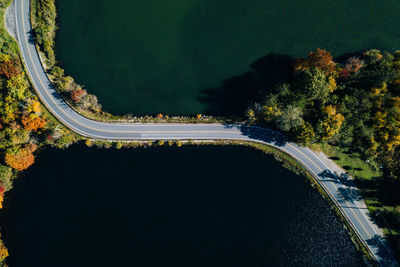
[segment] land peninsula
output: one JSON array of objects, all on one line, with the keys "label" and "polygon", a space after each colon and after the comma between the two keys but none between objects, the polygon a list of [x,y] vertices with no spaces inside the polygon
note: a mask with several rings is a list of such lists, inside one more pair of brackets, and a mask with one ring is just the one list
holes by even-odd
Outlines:
[{"label": "land peninsula", "polygon": [[[85,117],[100,121],[153,122],[200,122],[235,121],[243,124],[273,129],[285,134],[287,138],[300,144],[325,153],[352,176],[361,189],[371,215],[384,214],[375,217],[394,247],[398,245],[400,226],[400,202],[397,192],[400,187],[399,167],[400,133],[400,51],[384,52],[373,49],[336,60],[327,51],[320,49],[310,52],[306,58],[292,60],[288,65],[289,72],[272,86],[264,88],[265,80],[261,71],[252,76],[252,83],[257,88],[263,88],[247,99],[240,117],[218,118],[196,114],[192,117],[171,117],[161,114],[139,118],[128,116],[114,116],[103,111],[96,97],[85,90],[55,64],[54,41],[56,29],[56,12],[54,0],[31,0],[31,10],[34,39],[37,43],[44,66],[52,83],[66,102],[74,109]],[[30,167],[34,162],[35,153],[48,146],[64,148],[75,142],[84,142],[89,146],[94,145],[120,148],[124,146],[133,147],[141,145],[182,145],[182,141],[155,140],[138,142],[106,141],[83,137],[70,130],[61,123],[41,104],[30,83],[16,41],[10,37],[2,24],[0,31],[0,84],[1,88],[0,101],[0,152],[1,156],[0,175],[0,204],[20,172]],[[306,173],[293,158],[274,149],[257,144],[252,146],[273,154],[287,165],[299,172]],[[3,243],[0,243],[0,261],[4,262],[8,252]],[[0,4],[2,16],[11,0],[1,0]],[[229,94],[229,87],[218,92],[218,94]]]}]

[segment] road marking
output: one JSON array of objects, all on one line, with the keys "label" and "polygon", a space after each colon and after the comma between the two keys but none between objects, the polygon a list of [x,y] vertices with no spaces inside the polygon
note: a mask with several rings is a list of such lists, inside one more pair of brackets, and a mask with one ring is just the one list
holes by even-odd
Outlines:
[{"label": "road marking", "polygon": [[[29,55],[30,60],[38,80],[43,87],[47,89],[45,91],[48,96],[52,101],[55,106],[58,107],[58,105],[50,94],[47,88],[49,87],[44,84],[40,76],[35,67],[34,61],[26,39],[26,32],[24,16],[23,17],[24,12],[24,8],[23,1],[21,1],[22,23],[24,43]],[[93,128],[89,126],[83,124],[73,118],[62,109],[60,107],[59,110],[71,120],[77,124],[86,128],[96,131],[102,132],[117,133],[139,133],[143,134],[152,133],[161,133],[158,131],[145,131],[147,132],[139,131],[131,131],[109,130],[105,130],[98,128]],[[227,132],[232,133],[240,133],[240,131],[231,131],[233,130],[227,131],[203,131],[169,131],[164,133],[196,133],[200,132],[205,133],[223,133]],[[52,87],[50,80],[47,77],[50,87]],[[125,125],[115,124],[118,127],[125,126]],[[81,116],[72,109],[70,109],[74,112],[79,116]],[[40,96],[41,95],[40,90],[37,90]],[[93,121],[95,124],[99,122]],[[29,73],[31,71],[27,68]],[[43,99],[46,103],[48,102],[44,99]],[[55,91],[53,87],[51,89]],[[127,127],[132,125],[126,125]],[[39,58],[40,65],[41,63]],[[81,118],[88,119],[83,117]]]},{"label": "road marking", "polygon": [[[347,206],[351,211],[364,230],[368,237],[371,237],[370,233],[366,229],[364,225],[361,221],[357,214],[354,211],[346,199],[341,193],[334,183],[332,183],[332,184],[337,191],[343,198]],[[320,167],[315,164],[313,160],[312,160],[306,155],[298,149],[292,145],[290,144],[287,145],[291,147],[308,159],[318,170],[322,172],[323,171]],[[316,178],[322,182],[321,179],[318,178],[318,173]]]},{"label": "road marking", "polygon": [[[47,95],[58,110],[73,122],[78,125],[83,126],[83,129],[89,129],[105,133],[124,133],[128,134],[135,133],[143,134],[158,133],[158,134],[163,133],[179,133],[183,134],[188,133],[227,133],[238,134],[243,135],[240,131],[236,130],[224,131],[168,131],[164,132],[156,131],[123,131],[103,130],[100,128],[96,129],[89,126],[84,125],[77,121],[73,118],[61,108],[50,94],[48,88],[56,92],[46,74],[44,74],[50,86],[45,86],[35,66],[29,46],[27,43],[24,12],[24,8],[23,1],[21,1],[21,7],[20,12],[22,12],[22,24],[24,44],[27,51],[33,67],[34,71],[37,75],[37,79],[42,86],[45,90]],[[369,235],[369,232],[365,228],[363,224],[348,203],[334,183],[332,184],[339,194],[344,200],[346,204],[351,210],[358,221],[367,234]],[[291,147],[298,152],[308,159],[318,170],[322,171],[320,167],[312,160],[305,154],[295,147],[287,143],[289,147]],[[61,118],[55,111],[54,114],[58,119],[62,121],[71,128],[80,133],[80,130],[71,125],[66,121]],[[53,110],[50,107],[50,103],[47,102],[41,92],[37,89],[38,94],[42,97],[43,102],[47,104],[49,110]],[[103,124],[100,122],[92,121],[82,116],[69,107],[74,114],[94,123]],[[33,86],[35,86],[33,75],[31,73],[29,68],[27,67],[28,72],[31,76],[33,81]],[[318,177],[315,173],[310,170],[314,175],[316,179],[323,183]],[[120,127],[125,126],[124,124],[115,124],[116,127]],[[21,39],[20,45],[22,50],[24,50]],[[33,45],[34,48],[38,54],[38,52],[35,45]],[[40,58],[38,58],[40,65],[43,67],[41,63]],[[295,156],[288,151],[285,151],[293,156]],[[375,229],[372,226],[372,228],[376,234]],[[274,146],[274,145],[266,143],[266,144]],[[130,127],[132,125],[125,125]],[[95,136],[94,133],[90,135]],[[19,28],[17,23],[17,29]],[[214,136],[209,138],[215,138]],[[326,167],[326,165],[321,161]],[[367,219],[368,223],[370,221]],[[358,232],[355,228],[354,230]]]}]

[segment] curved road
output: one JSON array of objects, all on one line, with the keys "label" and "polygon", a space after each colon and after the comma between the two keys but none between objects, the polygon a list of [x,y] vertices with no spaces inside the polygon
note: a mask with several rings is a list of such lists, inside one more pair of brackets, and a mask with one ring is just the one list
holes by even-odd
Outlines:
[{"label": "curved road", "polygon": [[241,125],[209,124],[150,124],[128,123],[103,123],[90,120],[78,114],[66,104],[55,90],[46,75],[38,55],[32,35],[30,20],[30,0],[14,0],[17,37],[26,68],[34,88],[45,106],[67,127],[83,136],[95,139],[118,140],[155,140],[163,139],[168,140],[187,139],[200,140],[216,140],[220,139],[231,140],[240,140],[264,143],[282,150],[297,160],[301,165],[307,169],[328,194],[345,217],[361,241],[368,249],[370,253],[382,266],[398,266],[381,233],[372,222],[368,212],[365,208],[357,190],[348,179],[334,175],[325,164],[315,153],[308,149],[285,141],[282,135],[271,130]]}]

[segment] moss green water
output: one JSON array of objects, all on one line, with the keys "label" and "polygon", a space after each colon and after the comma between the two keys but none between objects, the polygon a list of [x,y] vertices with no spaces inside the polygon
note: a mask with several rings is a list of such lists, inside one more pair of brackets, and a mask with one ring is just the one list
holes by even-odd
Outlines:
[{"label": "moss green water", "polygon": [[159,113],[176,114],[194,114],[203,112],[207,105],[198,101],[202,90],[210,87],[217,86],[225,79],[242,73],[248,70],[250,64],[260,57],[272,53],[286,54],[294,57],[301,56],[319,47],[329,50],[336,56],[346,53],[375,48],[392,50],[400,47],[400,3],[396,0],[377,1],[371,0],[341,0],[331,1],[309,0],[299,1],[243,0],[111,0],[57,0],[59,20],[59,29],[56,42],[57,58],[68,73],[91,92],[98,96],[105,110],[116,113],[151,114]]}]

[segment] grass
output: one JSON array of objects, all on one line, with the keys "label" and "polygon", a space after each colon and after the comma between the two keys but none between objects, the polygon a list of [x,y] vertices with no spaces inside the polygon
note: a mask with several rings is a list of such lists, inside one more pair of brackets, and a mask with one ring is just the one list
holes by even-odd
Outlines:
[{"label": "grass", "polygon": [[381,177],[382,173],[379,171],[379,167],[375,163],[367,162],[356,156],[358,155],[348,153],[346,150],[337,146],[333,146],[326,143],[322,143],[320,144],[313,144],[309,146],[312,150],[322,152],[335,162],[339,166],[343,168],[348,174],[354,177],[358,177],[364,179],[370,180],[377,177]]},{"label": "grass", "polygon": [[18,45],[14,38],[9,35],[5,28],[5,21],[4,16],[6,8],[11,2],[11,0],[7,0],[3,5],[5,7],[0,7],[0,53],[7,54],[9,54],[19,56],[19,50]]},{"label": "grass", "polygon": [[[345,169],[355,180],[359,189],[360,189],[368,210],[371,215],[375,220],[378,225],[383,231],[389,242],[392,246],[397,257],[400,253],[400,229],[397,227],[398,223],[390,214],[396,207],[393,203],[394,195],[397,195],[398,181],[393,181],[393,183],[387,183],[383,178],[380,170],[378,164],[371,162],[367,162],[357,157],[357,154],[349,154],[345,149],[327,144],[314,144],[310,146],[313,150],[320,151],[328,156],[339,166]],[[393,192],[391,193],[382,193],[384,192]]]}]

